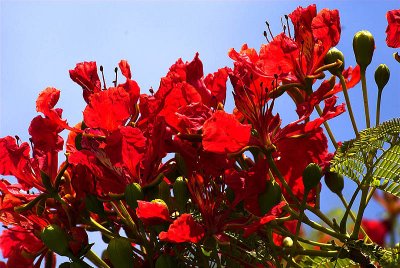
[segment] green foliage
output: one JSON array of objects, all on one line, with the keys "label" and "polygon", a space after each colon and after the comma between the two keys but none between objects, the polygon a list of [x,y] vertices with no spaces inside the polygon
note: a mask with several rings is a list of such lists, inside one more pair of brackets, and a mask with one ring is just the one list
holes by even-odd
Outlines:
[{"label": "green foliage", "polygon": [[358,138],[345,142],[337,151],[331,163],[331,170],[348,177],[354,181],[372,186],[376,186],[380,189],[400,197],[400,140],[399,136],[400,132],[400,118],[396,118],[383,123],[374,128],[371,128],[361,131]]},{"label": "green foliage", "polygon": [[359,267],[357,264],[349,259],[341,259],[333,260],[332,258],[316,256],[314,257],[309,256],[305,256],[298,264],[303,267],[307,267],[320,268],[324,267],[325,268],[333,268],[337,267],[346,268]]}]

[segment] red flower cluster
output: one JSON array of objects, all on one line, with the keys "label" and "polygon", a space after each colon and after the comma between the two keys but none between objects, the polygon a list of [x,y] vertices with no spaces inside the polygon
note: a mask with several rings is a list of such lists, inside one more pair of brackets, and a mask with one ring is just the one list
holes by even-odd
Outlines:
[{"label": "red flower cluster", "polygon": [[[138,84],[133,80],[129,64],[123,60],[119,63],[119,69],[124,77],[123,83],[113,82],[113,87],[107,87],[105,81],[100,81],[96,62],[81,62],[69,72],[72,80],[82,87],[86,104],[82,122],[72,127],[62,116],[62,109],[55,108],[61,92],[54,88],[48,88],[41,92],[36,103],[37,111],[44,115],[33,118],[29,128],[30,144],[9,136],[0,139],[0,174],[16,176],[18,183],[13,185],[5,181],[0,182],[0,221],[10,227],[0,236],[0,245],[8,267],[38,267],[44,257],[51,264],[52,252],[69,257],[72,262],[81,263],[90,250],[85,230],[99,230],[107,241],[118,238],[123,230],[131,242],[120,248],[127,249],[136,266],[149,267],[149,263],[168,260],[183,261],[185,256],[197,257],[199,247],[203,255],[218,248],[218,253],[231,261],[247,262],[233,256],[230,247],[242,243],[239,238],[261,237],[266,246],[277,250],[283,246],[285,237],[298,235],[296,228],[301,217],[295,218],[289,216],[289,211],[300,211],[300,205],[314,207],[321,188],[320,183],[309,190],[305,186],[303,172],[310,163],[315,163],[325,171],[332,156],[328,151],[327,139],[320,125],[346,111],[344,104],[336,105],[337,93],[343,89],[333,79],[322,81],[317,89],[312,89],[318,79],[323,79],[325,69],[324,59],[329,50],[339,42],[341,29],[338,10],[324,9],[317,13],[315,4],[305,8],[299,7],[288,16],[293,23],[294,37],[285,32],[271,37],[271,41],[262,46],[259,53],[244,44],[239,53],[232,48],[228,53],[234,62],[234,68],[222,68],[212,74],[204,75],[202,63],[197,53],[191,62],[177,61],[161,81],[158,90],[141,94]],[[298,116],[297,121],[284,125],[273,104],[285,91],[291,97]],[[228,77],[232,84],[235,106],[233,114],[224,110]],[[360,80],[359,68],[349,68],[343,71],[349,89]],[[388,44],[398,47],[398,25],[390,24],[388,28]],[[398,12],[388,13],[389,23],[398,22]],[[59,165],[59,152],[66,146],[66,159]],[[321,104],[324,108],[317,117],[311,118],[314,109]],[[269,266],[271,260],[258,259],[257,266]],[[116,267],[118,259],[111,256],[105,262]],[[59,133],[67,129],[69,133],[66,143]],[[283,258],[286,253],[282,250],[277,253]]]}]

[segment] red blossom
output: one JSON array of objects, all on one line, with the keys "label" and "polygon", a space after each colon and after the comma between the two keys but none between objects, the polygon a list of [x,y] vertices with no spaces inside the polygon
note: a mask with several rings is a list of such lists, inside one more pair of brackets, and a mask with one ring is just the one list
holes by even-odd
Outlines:
[{"label": "red blossom", "polygon": [[398,10],[392,10],[387,12],[386,16],[388,23],[386,30],[387,37],[386,38],[386,42],[389,47],[396,48],[400,47],[400,9],[396,9]]},{"label": "red blossom", "polygon": [[251,125],[246,125],[240,124],[237,120],[234,115],[231,115],[223,111],[216,111],[211,118],[210,118],[204,123],[203,130],[203,138],[202,143],[205,150],[211,152],[224,154],[225,153],[236,153],[247,145],[250,139]]},{"label": "red blossom", "polygon": [[376,220],[364,219],[363,218],[361,227],[362,226],[367,234],[371,239],[374,242],[380,245],[380,246],[384,246],[386,237],[389,233],[392,227],[392,225],[389,220]]},{"label": "red blossom", "polygon": [[7,259],[7,266],[10,267],[20,268],[25,267],[33,267],[34,260],[36,255],[40,253],[41,250],[44,246],[42,242],[33,234],[33,232],[20,227],[15,227],[3,231],[0,237],[0,247],[2,251],[3,256]]},{"label": "red blossom", "polygon": [[83,96],[86,102],[89,103],[89,98],[91,94],[96,93],[101,91],[101,85],[99,77],[97,73],[97,67],[96,62],[81,62],[83,63],[78,63],[74,69],[69,71],[70,76],[72,80],[81,86],[83,90]]},{"label": "red blossom", "polygon": [[146,225],[153,225],[162,224],[162,223],[171,221],[168,208],[165,203],[155,200],[151,202],[143,201],[138,200],[138,206],[136,210],[137,217]]},{"label": "red blossom", "polygon": [[161,232],[159,235],[160,240],[175,243],[179,243],[188,242],[197,243],[203,238],[204,234],[204,228],[198,223],[194,220],[191,214],[183,214],[173,222],[169,227],[168,232]]},{"label": "red blossom", "polygon": [[111,88],[107,90],[96,93],[91,95],[89,103],[86,107],[84,111],[84,121],[87,126],[91,128],[99,128],[111,132],[117,129],[124,124],[130,116],[130,98],[128,94],[123,88],[119,87],[117,88]]}]

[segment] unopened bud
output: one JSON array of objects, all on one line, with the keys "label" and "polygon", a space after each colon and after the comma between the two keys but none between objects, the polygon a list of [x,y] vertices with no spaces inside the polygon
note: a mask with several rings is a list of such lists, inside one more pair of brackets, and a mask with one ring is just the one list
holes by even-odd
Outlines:
[{"label": "unopened bud", "polygon": [[284,238],[282,243],[284,247],[292,247],[293,245],[293,241],[291,237],[286,237]]},{"label": "unopened bud", "polygon": [[261,214],[264,215],[270,211],[273,207],[281,201],[281,189],[279,185],[270,180],[266,182],[266,188],[264,192],[260,194],[258,198],[258,202]]},{"label": "unopened bud", "polygon": [[390,77],[390,71],[387,65],[385,64],[380,64],[377,68],[374,75],[377,86],[379,91],[382,91],[388,82]]},{"label": "unopened bud", "polygon": [[318,165],[314,163],[310,163],[304,170],[302,175],[303,183],[305,190],[310,190],[317,186],[320,181],[322,177],[322,171],[319,165]]},{"label": "unopened bud", "polygon": [[344,187],[344,180],[343,176],[335,172],[327,172],[325,175],[325,182],[327,186],[332,192],[338,194],[336,195],[340,195]]},{"label": "unopened bud", "polygon": [[127,238],[121,237],[116,237],[111,240],[107,248],[108,256],[113,266],[113,267],[124,268],[133,268],[134,266],[134,261],[132,247],[131,243]]},{"label": "unopened bud", "polygon": [[137,183],[132,183],[127,186],[125,190],[125,199],[128,205],[132,208],[137,208],[138,204],[137,205],[137,200],[142,200],[144,197],[141,186]]},{"label": "unopened bud", "polygon": [[170,188],[168,184],[168,183],[163,180],[162,180],[158,186],[159,188],[159,198],[163,200],[167,203],[169,203],[170,197]]},{"label": "unopened bud", "polygon": [[333,67],[328,70],[334,75],[338,76],[343,72],[345,64],[344,57],[343,53],[335,47],[332,47],[325,56],[324,60],[325,64],[331,64],[337,62],[337,60],[339,60],[343,63],[338,67]]},{"label": "unopened bud", "polygon": [[103,204],[100,200],[99,201],[95,195],[87,194],[85,200],[85,205],[86,207],[89,211],[99,215],[104,215],[104,209]]},{"label": "unopened bud", "polygon": [[359,65],[362,70],[367,68],[367,66],[371,63],[375,47],[375,43],[373,35],[368,31],[364,30],[356,33],[353,39],[353,48],[357,64]]},{"label": "unopened bud", "polygon": [[68,240],[68,238],[66,232],[59,226],[55,224],[51,224],[44,228],[40,234],[40,238],[47,247],[54,252],[62,256],[66,256],[70,255]]},{"label": "unopened bud", "polygon": [[173,186],[173,191],[176,203],[179,209],[180,210],[184,210],[184,209],[189,198],[189,193],[186,179],[185,179],[182,177],[178,177],[174,183]]}]

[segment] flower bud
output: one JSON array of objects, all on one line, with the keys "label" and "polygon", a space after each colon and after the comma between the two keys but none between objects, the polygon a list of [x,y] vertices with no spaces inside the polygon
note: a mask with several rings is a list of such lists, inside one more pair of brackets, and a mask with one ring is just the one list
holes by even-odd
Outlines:
[{"label": "flower bud", "polygon": [[132,183],[127,186],[125,190],[125,199],[128,205],[132,208],[137,208],[138,204],[137,205],[137,200],[142,200],[144,197],[141,187],[138,183]]},{"label": "flower bud", "polygon": [[377,68],[374,75],[377,86],[379,91],[382,91],[388,82],[390,77],[390,71],[387,65],[385,64],[380,64]]},{"label": "flower bud", "polygon": [[42,230],[41,235],[40,233],[40,238],[47,247],[54,252],[62,256],[66,256],[70,255],[68,240],[68,238],[66,232],[59,226],[55,224],[50,224]]},{"label": "flower bud", "polygon": [[134,266],[134,261],[132,247],[131,243],[127,238],[121,237],[117,237],[112,239],[108,245],[107,250],[109,259],[114,267],[123,268],[133,268]]},{"label": "flower bud", "polygon": [[286,237],[284,238],[282,243],[284,247],[292,247],[294,243],[293,242],[292,238],[290,237]]},{"label": "flower bud", "polygon": [[172,257],[168,255],[162,254],[162,255],[158,257],[155,264],[155,268],[171,268],[176,267],[174,263],[175,263]]},{"label": "flower bud", "polygon": [[310,163],[304,170],[302,175],[303,183],[305,190],[308,191],[312,189],[317,186],[320,181],[322,177],[322,171],[319,165],[318,165],[314,163]]},{"label": "flower bud", "polygon": [[337,60],[340,60],[342,63],[343,64],[338,67],[333,67],[328,70],[334,75],[338,76],[343,72],[345,64],[344,60],[344,56],[342,52],[335,47],[332,47],[325,56],[324,60],[325,62],[325,64],[331,64],[337,62]]},{"label": "flower bud", "polygon": [[360,66],[361,70],[365,70],[372,60],[373,54],[375,47],[375,43],[374,38],[370,32],[365,30],[356,33],[353,39],[353,48],[357,64]]},{"label": "flower bud", "polygon": [[86,207],[89,211],[99,215],[104,215],[104,209],[103,204],[100,200],[99,201],[95,195],[87,194],[85,200],[85,205]]},{"label": "flower bud", "polygon": [[163,200],[168,204],[170,199],[170,188],[168,184],[168,183],[163,180],[162,180],[158,186],[159,188],[159,198]]},{"label": "flower bud", "polygon": [[343,176],[335,172],[327,172],[325,175],[325,182],[327,186],[332,192],[338,194],[336,195],[340,195],[344,187],[344,180]]},{"label": "flower bud", "polygon": [[279,185],[270,180],[266,182],[266,187],[265,191],[261,194],[260,194],[258,198],[258,202],[261,214],[264,215],[270,211],[273,207],[281,201],[281,189]]},{"label": "flower bud", "polygon": [[187,182],[183,177],[178,177],[174,183],[173,186],[173,191],[176,203],[179,209],[180,210],[184,210],[185,207],[189,198],[189,193],[188,189]]}]

